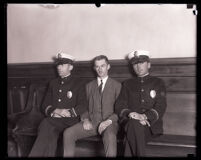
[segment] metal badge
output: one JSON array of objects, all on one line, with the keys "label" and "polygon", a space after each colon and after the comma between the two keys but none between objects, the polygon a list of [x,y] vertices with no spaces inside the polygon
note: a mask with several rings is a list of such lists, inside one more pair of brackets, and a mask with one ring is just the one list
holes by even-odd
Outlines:
[{"label": "metal badge", "polygon": [[156,94],[156,91],[155,90],[151,90],[150,92],[150,96],[151,98],[155,98]]},{"label": "metal badge", "polygon": [[58,57],[58,58],[62,58],[62,56],[59,52]]},{"label": "metal badge", "polygon": [[72,93],[73,92],[69,91],[67,92],[67,96],[69,99],[72,98]]}]

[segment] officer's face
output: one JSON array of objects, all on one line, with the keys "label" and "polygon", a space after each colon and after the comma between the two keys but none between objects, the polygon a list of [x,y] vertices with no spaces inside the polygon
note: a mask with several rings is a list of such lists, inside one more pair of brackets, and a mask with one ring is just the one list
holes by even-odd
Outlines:
[{"label": "officer's face", "polygon": [[137,75],[139,76],[143,76],[149,72],[149,69],[151,65],[150,62],[144,61],[146,62],[136,63],[138,64],[133,64],[133,68]]},{"label": "officer's face", "polygon": [[94,64],[94,68],[98,75],[98,77],[103,78],[107,76],[108,75],[108,71],[110,68],[110,64],[109,64],[104,60],[106,59],[102,59],[100,60],[96,60]]},{"label": "officer's face", "polygon": [[60,77],[62,78],[70,74],[72,69],[73,69],[73,66],[70,64],[61,64],[57,65],[57,70]]}]

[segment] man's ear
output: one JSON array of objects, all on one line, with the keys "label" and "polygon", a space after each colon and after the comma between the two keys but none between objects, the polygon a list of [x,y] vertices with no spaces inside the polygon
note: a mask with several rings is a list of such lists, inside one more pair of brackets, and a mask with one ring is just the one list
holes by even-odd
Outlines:
[{"label": "man's ear", "polygon": [[110,65],[109,63],[107,66],[108,71],[109,70],[111,66]]},{"label": "man's ear", "polygon": [[73,70],[73,65],[69,64],[69,69],[70,71]]},{"label": "man's ear", "polygon": [[152,68],[151,67],[151,63],[149,61],[148,63],[148,69]]}]

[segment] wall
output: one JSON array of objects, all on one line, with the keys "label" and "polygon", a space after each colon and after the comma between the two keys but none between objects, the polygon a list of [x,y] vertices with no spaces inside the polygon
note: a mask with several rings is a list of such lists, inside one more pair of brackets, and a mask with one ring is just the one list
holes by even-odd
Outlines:
[{"label": "wall", "polygon": [[63,51],[72,54],[78,60],[88,60],[99,54],[105,54],[111,59],[124,59],[126,54],[133,50],[140,49],[150,50],[152,58],[191,57],[196,57],[196,18],[191,9],[187,9],[186,4],[107,4],[102,7],[98,8],[93,4],[61,4],[58,8],[52,9],[45,8],[38,4],[8,4],[7,11],[7,63],[50,62],[51,62],[54,55],[60,51]]}]

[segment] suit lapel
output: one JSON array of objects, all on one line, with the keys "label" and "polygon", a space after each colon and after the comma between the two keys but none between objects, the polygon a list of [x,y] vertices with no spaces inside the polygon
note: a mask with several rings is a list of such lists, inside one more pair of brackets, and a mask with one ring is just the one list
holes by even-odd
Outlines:
[{"label": "suit lapel", "polygon": [[102,94],[104,95],[102,95],[103,97],[102,96],[103,100],[105,96],[107,97],[108,90],[112,89],[111,88],[111,84],[112,82],[110,77],[109,76],[107,80]]}]

